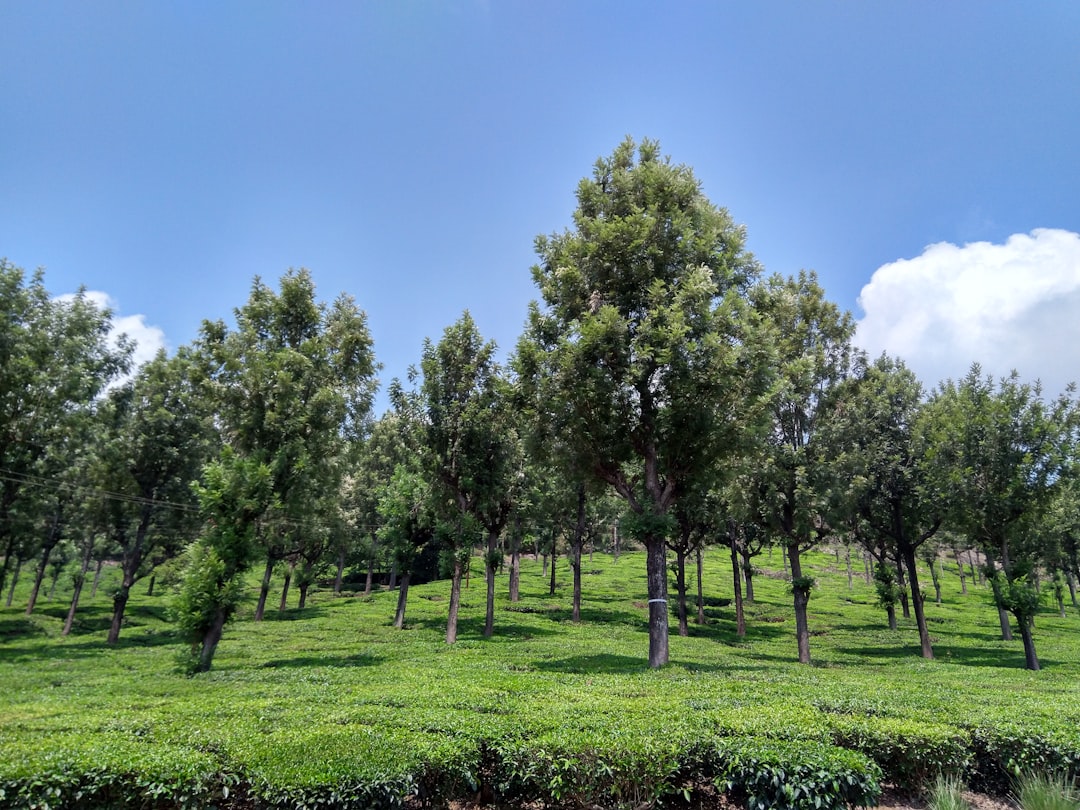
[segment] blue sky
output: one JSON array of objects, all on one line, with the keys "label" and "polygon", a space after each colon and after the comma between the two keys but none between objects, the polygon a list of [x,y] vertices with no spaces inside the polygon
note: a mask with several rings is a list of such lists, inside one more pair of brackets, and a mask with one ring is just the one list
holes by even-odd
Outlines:
[{"label": "blue sky", "polygon": [[111,298],[125,328],[152,346],[156,327],[170,349],[194,339],[203,318],[231,320],[257,273],[272,284],[288,267],[309,267],[324,299],[347,291],[368,314],[385,382],[418,360],[424,336],[435,338],[468,307],[484,335],[509,350],[521,331],[532,287],[533,238],[569,226],[575,183],[625,136],[657,138],[675,161],[692,165],[707,195],[748,228],[750,247],[770,273],[815,269],[829,296],[861,319],[859,341],[871,351],[901,354],[930,385],[979,361],[997,375],[1014,366],[1056,393],[1080,368],[1080,4],[993,2],[509,2],[94,2],[8,2],[0,3],[0,255],[25,268],[45,267],[47,287],[58,295],[84,285]]}]

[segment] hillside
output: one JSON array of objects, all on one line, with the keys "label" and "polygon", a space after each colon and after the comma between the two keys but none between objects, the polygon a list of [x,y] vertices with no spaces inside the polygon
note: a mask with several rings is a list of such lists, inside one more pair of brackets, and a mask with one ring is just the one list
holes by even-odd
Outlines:
[{"label": "hillside", "polygon": [[849,591],[846,573],[831,552],[808,555],[817,585],[810,603],[813,666],[797,665],[790,603],[777,552],[761,557],[745,640],[735,636],[730,564],[720,550],[707,553],[704,583],[709,623],[671,641],[671,664],[657,672],[646,669],[644,560],[639,554],[585,558],[583,622],[570,623],[569,569],[563,560],[554,597],[538,561],[525,560],[521,602],[510,604],[501,575],[494,638],[482,639],[484,593],[476,576],[464,594],[458,643],[443,643],[448,583],[413,587],[404,631],[391,627],[396,594],[338,596],[316,590],[304,610],[275,611],[256,625],[247,610],[227,629],[212,671],[189,679],[176,669],[177,642],[167,621],[168,595],[145,596],[145,585],[137,586],[119,646],[103,643],[109,620],[108,583],[84,607],[69,638],[58,636],[67,607],[63,588],[26,618],[17,600],[0,614],[0,805],[12,807],[176,807],[361,807],[458,801],[636,806],[657,799],[674,807],[755,795],[778,806],[826,806],[875,801],[881,784],[915,791],[941,767],[963,771],[974,787],[1000,794],[1015,768],[1070,766],[1080,760],[1080,616],[1044,607],[1034,628],[1045,670],[1026,672],[1020,640],[1002,643],[988,589],[970,586],[965,597],[954,569],[946,568],[941,606],[927,598],[936,661],[921,660],[913,621],[890,631],[860,568]]}]

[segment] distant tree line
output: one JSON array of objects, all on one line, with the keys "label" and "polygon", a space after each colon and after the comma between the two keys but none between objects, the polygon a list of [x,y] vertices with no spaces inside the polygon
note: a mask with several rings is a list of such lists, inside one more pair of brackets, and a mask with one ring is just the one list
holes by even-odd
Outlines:
[{"label": "distant tree line", "polygon": [[364,314],[346,294],[323,304],[307,270],[288,271],[275,290],[257,278],[233,325],[205,321],[194,343],[132,370],[130,342],[109,339],[110,315],[84,296],[50,297],[42,277],[0,262],[0,590],[10,607],[18,576],[34,576],[26,611],[66,572],[74,586],[64,634],[70,632],[84,584],[108,561],[122,571],[108,641],[118,641],[131,588],[142,578],[176,581],[175,617],[191,651],[191,670],[208,669],[252,567],[263,572],[254,620],[264,618],[274,571],[283,573],[280,610],[295,587],[302,607],[316,581],[341,592],[349,571],[359,571],[368,592],[378,575],[399,594],[393,623],[404,627],[410,583],[419,577],[451,580],[446,642],[455,642],[462,580],[480,547],[486,586],[485,637],[493,634],[497,573],[507,569],[510,600],[518,599],[520,557],[527,551],[544,555],[554,589],[556,561],[564,551],[573,574],[573,619],[580,620],[583,552],[629,540],[645,548],[650,667],[667,663],[671,598],[681,634],[689,632],[688,565],[698,564],[699,622],[702,548],[721,545],[732,558],[738,630],[745,633],[742,602],[753,600],[754,558],[778,546],[790,579],[799,661],[811,662],[808,608],[815,582],[803,569],[803,553],[826,542],[855,550],[873,560],[876,591],[893,627],[897,605],[914,614],[924,658],[933,658],[918,562],[927,566],[940,601],[939,562],[947,554],[991,585],[1004,639],[1020,633],[1028,669],[1039,669],[1032,624],[1044,591],[1075,604],[1080,530],[1076,405],[1071,389],[1053,400],[1017,376],[986,378],[978,368],[927,393],[899,358],[868,358],[853,346],[854,320],[826,298],[813,273],[767,277],[745,247],[745,230],[706,198],[690,168],[670,162],[656,142],[627,140],[580,182],[571,229],[537,238],[534,280],[540,292],[509,362],[500,364],[468,313],[423,345],[418,367],[388,385],[390,408],[378,419],[371,413],[379,369]]}]

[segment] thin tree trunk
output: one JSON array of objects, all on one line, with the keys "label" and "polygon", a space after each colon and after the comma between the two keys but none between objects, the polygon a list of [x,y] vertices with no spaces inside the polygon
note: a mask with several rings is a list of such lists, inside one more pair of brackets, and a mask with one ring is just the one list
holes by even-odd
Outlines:
[{"label": "thin tree trunk", "polygon": [[284,612],[287,607],[287,598],[291,583],[292,578],[296,565],[296,561],[290,561],[284,579],[279,606],[279,612]]},{"label": "thin tree trunk", "polygon": [[70,634],[79,601],[89,567],[93,544],[92,537],[82,561],[79,576],[75,579],[72,597],[67,616],[62,631],[61,635],[66,636]]},{"label": "thin tree trunk", "polygon": [[520,572],[521,520],[520,515],[515,515],[514,528],[511,538],[511,555],[509,585],[509,597],[511,602],[518,602],[520,598]]},{"label": "thin tree trunk", "polygon": [[133,544],[125,549],[122,559],[122,587],[114,601],[114,614],[107,641],[111,645],[118,641],[123,619],[131,588],[136,580],[139,568],[142,562],[146,536],[154,510],[153,500],[147,500],[140,509],[140,517]]},{"label": "thin tree trunk", "polygon": [[557,538],[554,530],[552,530],[551,547],[549,575],[549,595],[554,595],[556,590],[556,560],[557,562],[556,548]]},{"label": "thin tree trunk", "polygon": [[864,572],[864,578],[867,585],[872,585],[872,575],[870,561],[870,555],[865,551],[863,552]]},{"label": "thin tree trunk", "polygon": [[847,581],[847,586],[849,591],[853,591],[853,573],[851,559],[851,553],[850,546],[846,546],[846,559]]},{"label": "thin tree trunk", "polygon": [[367,571],[364,592],[363,591],[364,596],[370,595],[373,585],[374,553],[367,558]]},{"label": "thin tree trunk", "polygon": [[343,573],[345,565],[346,553],[345,549],[341,548],[338,552],[336,570],[334,589],[334,594],[338,596],[341,592],[343,583]]},{"label": "thin tree trunk", "polygon": [[397,568],[397,561],[395,560],[392,564],[391,570],[389,578],[388,587],[390,590],[394,590],[397,586],[398,571]]},{"label": "thin tree trunk", "polygon": [[697,583],[697,624],[702,625],[706,623],[704,611],[703,588],[703,553],[700,547],[696,551]]},{"label": "thin tree trunk", "polygon": [[897,583],[899,587],[900,601],[902,610],[902,614],[905,619],[911,618],[910,602],[907,584],[907,580],[904,570],[904,565],[898,561],[896,566],[897,576]]},{"label": "thin tree trunk", "polygon": [[803,664],[811,664],[808,622],[808,604],[810,596],[810,589],[807,585],[802,575],[800,549],[797,541],[786,546],[791,567],[792,588],[796,623],[796,632],[799,662]]},{"label": "thin tree trunk", "polygon": [[254,621],[259,622],[263,620],[266,605],[270,588],[271,579],[274,565],[274,560],[272,556],[268,555],[260,588],[260,593],[254,617]]},{"label": "thin tree trunk", "polygon": [[742,570],[745,587],[745,601],[752,603],[755,601],[754,590],[754,575],[753,566],[748,556],[744,556]]},{"label": "thin tree trunk", "polygon": [[613,526],[613,538],[614,560],[617,564],[620,554],[620,537],[617,524]]},{"label": "thin tree trunk", "polygon": [[664,537],[646,537],[649,622],[649,666],[656,669],[669,661],[666,547]]},{"label": "thin tree trunk", "polygon": [[411,577],[411,571],[404,571],[401,577],[394,623],[394,627],[398,629],[403,629],[409,588]]},{"label": "thin tree trunk", "polygon": [[1072,571],[1067,571],[1066,576],[1071,598],[1072,605],[1075,607],[1078,605],[1077,596],[1076,581]]},{"label": "thin tree trunk", "polygon": [[457,635],[458,614],[460,602],[461,585],[463,572],[462,565],[459,555],[455,552],[453,572],[452,577],[451,590],[446,637],[446,644],[455,644]]},{"label": "thin tree trunk", "polygon": [[686,601],[687,586],[685,568],[686,553],[681,546],[676,551],[676,577],[677,599],[678,634],[683,637],[688,636],[688,613]]},{"label": "thin tree trunk", "polygon": [[49,557],[55,544],[55,542],[45,548],[40,559],[35,571],[35,577],[28,600],[25,613],[28,617],[33,613],[46,572]]},{"label": "thin tree trunk", "polygon": [[967,595],[967,585],[966,583],[967,579],[962,559],[959,551],[955,551],[956,562],[957,562],[961,584],[961,589],[962,595]]},{"label": "thin tree trunk", "polygon": [[489,638],[493,635],[494,617],[495,578],[498,562],[496,558],[498,535],[498,531],[488,530],[487,553],[485,557],[486,591],[486,603],[485,624],[483,634],[485,638]]},{"label": "thin tree trunk", "polygon": [[791,578],[792,575],[789,566],[789,560],[786,546],[781,546],[781,555],[783,567],[783,571],[785,578]]},{"label": "thin tree trunk", "polygon": [[898,628],[896,613],[894,604],[891,603],[886,606],[887,616],[889,629],[894,631]]},{"label": "thin tree trunk", "polygon": [[737,636],[741,638],[745,637],[746,629],[740,568],[741,564],[740,556],[737,547],[737,542],[735,532],[729,530],[730,549],[733,572],[734,598],[736,611],[736,622]]},{"label": "thin tree trunk", "polygon": [[546,577],[548,573],[548,568],[549,562],[547,553],[545,552],[542,556],[542,576]]},{"label": "thin tree trunk", "polygon": [[12,574],[12,578],[6,599],[6,607],[11,608],[15,590],[19,577],[23,561],[16,557],[16,559]]},{"label": "thin tree trunk", "polygon": [[[1002,640],[1007,641],[1013,640],[1012,630],[1011,629],[1009,615],[1001,605],[1002,601],[1002,597],[997,582],[997,578],[991,579],[991,584],[998,613],[1001,632]],[[988,568],[994,565],[994,560],[991,554],[987,551],[986,558]]]},{"label": "thin tree trunk", "polygon": [[156,581],[156,574],[152,574],[150,577],[149,584],[147,592],[147,596],[153,596],[154,589]]},{"label": "thin tree trunk", "polygon": [[1066,613],[1064,601],[1064,595],[1060,591],[1057,595],[1057,601],[1059,608],[1059,617],[1063,619],[1066,618]]},{"label": "thin tree trunk", "polygon": [[906,545],[903,552],[905,563],[908,568],[912,599],[920,641],[922,657],[926,659],[934,658],[925,616],[924,603],[919,585],[914,548],[910,545]]},{"label": "thin tree trunk", "polygon": [[301,609],[305,608],[310,585],[310,583],[305,580],[298,584],[299,599],[298,604],[298,608]]},{"label": "thin tree trunk", "polygon": [[1031,630],[1031,626],[1024,616],[1017,616],[1019,630],[1023,643],[1025,655],[1025,665],[1026,669],[1034,671],[1040,670],[1040,665],[1037,656]]}]

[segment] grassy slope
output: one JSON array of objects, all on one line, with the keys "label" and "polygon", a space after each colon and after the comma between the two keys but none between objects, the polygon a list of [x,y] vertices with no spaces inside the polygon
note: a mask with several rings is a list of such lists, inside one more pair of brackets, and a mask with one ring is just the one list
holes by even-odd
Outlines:
[{"label": "grassy slope", "polygon": [[[735,638],[732,606],[707,608],[710,624],[671,640],[671,665],[656,673],[643,668],[647,649],[644,561],[641,555],[585,560],[583,623],[569,623],[569,569],[562,560],[557,595],[550,597],[538,563],[525,561],[521,603],[509,604],[501,576],[495,638],[482,639],[483,579],[464,592],[458,644],[443,644],[448,583],[434,583],[412,590],[405,631],[390,627],[396,594],[338,598],[316,591],[303,611],[270,612],[262,624],[250,622],[250,607],[227,630],[211,673],[188,679],[175,670],[176,642],[166,621],[167,596],[146,597],[137,585],[119,647],[107,649],[108,585],[83,607],[73,635],[59,638],[66,604],[44,601],[29,619],[16,606],[0,614],[0,780],[52,771],[97,768],[106,773],[135,773],[150,790],[204,782],[219,770],[242,774],[269,799],[330,785],[393,783],[405,773],[461,774],[461,782],[441,790],[468,794],[484,767],[481,741],[529,748],[521,758],[553,797],[568,794],[557,782],[610,770],[600,791],[622,800],[651,797],[670,776],[664,764],[709,733],[826,740],[871,751],[889,771],[897,738],[941,742],[944,762],[960,734],[966,751],[977,749],[982,737],[1039,738],[1039,746],[1018,743],[1017,761],[1026,763],[1080,751],[1080,618],[1073,609],[1064,620],[1048,607],[1038,617],[1035,635],[1044,672],[1025,672],[1020,641],[1001,643],[987,588],[971,588],[963,598],[954,569],[945,576],[943,605],[927,604],[937,661],[921,661],[913,622],[891,633],[859,569],[851,592],[832,555],[810,554],[810,572],[820,580],[810,604],[814,667],[795,665],[794,621],[777,554],[763,557],[745,640]],[[718,550],[706,556],[706,597],[731,597],[730,565]]]}]

